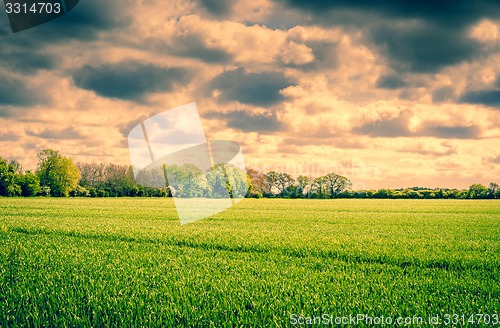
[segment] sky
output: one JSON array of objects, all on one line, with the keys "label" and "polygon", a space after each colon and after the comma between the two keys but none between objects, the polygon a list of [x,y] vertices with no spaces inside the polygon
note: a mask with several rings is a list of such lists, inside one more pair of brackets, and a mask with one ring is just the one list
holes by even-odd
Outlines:
[{"label": "sky", "polygon": [[466,188],[473,183],[500,182],[500,2],[493,0],[400,1],[396,0],[371,1],[227,0],[124,0],[116,1],[83,0],[70,12],[41,26],[16,33],[12,32],[4,7],[0,11],[0,157],[17,160],[27,169],[36,169],[36,154],[47,148],[55,149],[77,162],[96,162],[130,164],[127,137],[132,128],[149,117],[188,103],[196,102],[207,139],[237,141],[241,146],[247,167],[265,171],[275,170],[317,176],[332,172],[347,176],[353,183],[354,189],[424,187]]}]

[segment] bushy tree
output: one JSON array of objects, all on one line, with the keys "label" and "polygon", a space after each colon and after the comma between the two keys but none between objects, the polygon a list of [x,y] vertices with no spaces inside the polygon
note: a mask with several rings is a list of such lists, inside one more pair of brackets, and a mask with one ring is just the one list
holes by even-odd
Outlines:
[{"label": "bushy tree", "polygon": [[312,185],[313,193],[315,198],[326,198],[327,196],[327,190],[328,182],[324,175],[319,177],[315,178]]},{"label": "bushy tree", "polygon": [[311,188],[312,180],[309,176],[301,175],[297,177],[297,196],[300,197],[304,197],[306,194],[309,199],[311,192]]},{"label": "bushy tree", "polygon": [[22,170],[20,164],[15,161],[8,162],[7,160],[0,157],[0,196],[6,196],[10,197],[19,196],[23,193],[20,185],[20,175],[22,174]]},{"label": "bushy tree", "polygon": [[488,193],[488,198],[499,198],[498,195],[500,195],[500,189],[498,184],[496,183],[491,182],[489,185],[487,195]]},{"label": "bushy tree", "polygon": [[192,198],[205,196],[208,187],[207,178],[204,172],[196,166],[192,164],[183,164],[182,166],[176,165],[172,165],[164,166],[165,174],[169,189],[173,196],[183,198]]},{"label": "bushy tree", "polygon": [[247,174],[249,182],[248,183],[249,185],[248,190],[247,197],[256,198],[262,198],[265,192],[265,179],[264,175],[260,172],[256,170],[252,169],[247,169]]},{"label": "bushy tree", "polygon": [[89,197],[90,195],[90,191],[85,188],[79,185],[77,185],[74,189],[70,191],[69,195],[73,197]]},{"label": "bushy tree", "polygon": [[273,196],[277,194],[279,194],[279,186],[278,188],[279,182],[279,173],[275,171],[271,171],[264,174],[264,186],[265,186],[264,190],[264,194],[266,195]]},{"label": "bushy tree", "polygon": [[488,190],[484,185],[480,184],[474,184],[469,187],[468,196],[469,198],[474,199],[481,199],[486,198],[488,194]]},{"label": "bushy tree", "polygon": [[37,170],[36,172],[42,186],[50,187],[51,196],[63,197],[67,197],[72,190],[77,186],[81,176],[77,167],[71,159],[61,156],[59,152],[51,149],[47,149],[38,154],[38,158],[39,160]]},{"label": "bushy tree", "polygon": [[223,167],[230,189],[229,188],[231,198],[241,198],[245,197],[248,191],[249,185],[249,179],[245,172],[238,167],[234,165],[228,164],[218,164]]},{"label": "bushy tree", "polygon": [[327,192],[328,192],[330,197],[335,197],[346,190],[349,190],[352,186],[352,184],[350,180],[343,176],[339,175],[335,173],[330,173],[324,176],[326,182]]},{"label": "bushy tree", "polygon": [[268,195],[281,196],[283,197],[288,190],[287,196],[290,196],[290,192],[294,192],[289,188],[295,185],[295,181],[291,175],[287,173],[271,171],[264,175],[265,182],[265,186],[266,186],[265,190]]},{"label": "bushy tree", "polygon": [[217,164],[214,168],[210,170],[206,173],[207,183],[208,188],[207,191],[207,197],[212,198],[229,198],[232,191],[232,188],[227,177],[226,170],[223,164]]},{"label": "bushy tree", "polygon": [[33,173],[30,171],[26,171],[24,174],[20,175],[19,184],[21,188],[21,192],[22,196],[27,197],[31,197],[39,195],[41,192],[40,181],[37,175]]}]

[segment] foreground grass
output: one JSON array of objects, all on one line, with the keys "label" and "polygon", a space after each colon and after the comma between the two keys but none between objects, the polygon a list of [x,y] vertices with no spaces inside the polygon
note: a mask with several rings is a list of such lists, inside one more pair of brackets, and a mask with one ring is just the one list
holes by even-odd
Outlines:
[{"label": "foreground grass", "polygon": [[292,313],[307,316],[324,314],[345,315],[361,313],[390,316],[427,316],[449,313],[465,314],[500,313],[500,201],[409,200],[244,200],[233,208],[208,219],[180,227],[172,201],[165,199],[0,199],[0,326],[218,326],[287,326]]}]

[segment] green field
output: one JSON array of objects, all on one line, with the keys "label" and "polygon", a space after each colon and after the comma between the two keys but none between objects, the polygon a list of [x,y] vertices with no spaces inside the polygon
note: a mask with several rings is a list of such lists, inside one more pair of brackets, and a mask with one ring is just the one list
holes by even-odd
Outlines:
[{"label": "green field", "polygon": [[295,314],[305,317],[327,314],[342,316],[361,314],[392,316],[428,316],[452,313],[463,315],[500,313],[500,201],[414,200],[326,200],[246,199],[231,209],[205,220],[181,226],[171,199],[13,199],[1,198],[0,203],[0,327],[33,326],[67,327],[72,326],[290,326],[290,315]]}]

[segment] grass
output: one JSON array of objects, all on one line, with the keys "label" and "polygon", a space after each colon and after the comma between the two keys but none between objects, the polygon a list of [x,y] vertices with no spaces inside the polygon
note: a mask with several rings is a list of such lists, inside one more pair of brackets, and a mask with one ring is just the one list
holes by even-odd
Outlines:
[{"label": "grass", "polygon": [[500,313],[500,201],[419,200],[260,200],[246,199],[231,209],[205,220],[180,226],[171,199],[0,199],[0,327],[137,326],[289,326],[291,313],[306,317],[328,314],[342,316],[358,313],[398,317],[455,314]]}]

